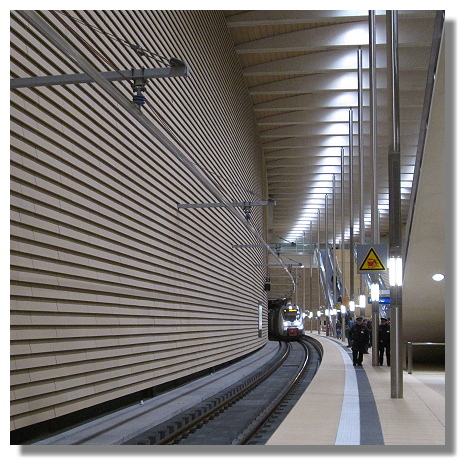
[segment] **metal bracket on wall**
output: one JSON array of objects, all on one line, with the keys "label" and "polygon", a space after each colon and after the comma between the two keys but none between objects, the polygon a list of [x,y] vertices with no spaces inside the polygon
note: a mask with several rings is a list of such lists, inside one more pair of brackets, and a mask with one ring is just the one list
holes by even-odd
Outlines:
[{"label": "metal bracket on wall", "polygon": [[[272,200],[267,201],[252,201],[236,202],[230,203],[232,207],[242,207],[243,211],[244,211],[246,220],[249,220],[251,217],[251,213],[252,207],[257,206],[272,205],[276,205],[276,201]],[[178,209],[191,208],[221,207],[227,206],[222,203],[195,203],[193,204],[177,204]],[[264,243],[263,246],[267,246]]]},{"label": "metal bracket on wall", "polygon": [[[272,243],[268,244],[269,246],[275,248],[277,252],[278,251],[280,250],[282,246],[296,247],[296,243],[292,242],[293,243]],[[234,248],[245,248],[258,247],[262,247],[266,245],[258,244],[248,244],[236,245],[232,244],[231,247]]]},{"label": "metal bracket on wall", "polygon": [[[96,81],[84,72],[77,74],[72,74],[56,75],[40,77],[14,78],[10,80],[10,89],[25,88],[44,86],[62,85],[86,83],[92,83]],[[165,67],[144,69],[139,77],[145,80],[153,78],[163,78],[184,77],[189,74],[189,67],[186,65],[183,66],[180,65],[172,67]],[[131,80],[135,78],[135,69],[130,70],[102,72],[100,76],[109,81],[118,81]]]},{"label": "metal bracket on wall", "polygon": [[[276,205],[276,201],[246,201],[244,202],[234,202],[230,204],[234,207],[238,207],[249,208],[253,206]],[[178,209],[187,208],[196,208],[217,207],[223,207],[226,205],[222,203],[195,203],[193,204],[177,204]]]}]

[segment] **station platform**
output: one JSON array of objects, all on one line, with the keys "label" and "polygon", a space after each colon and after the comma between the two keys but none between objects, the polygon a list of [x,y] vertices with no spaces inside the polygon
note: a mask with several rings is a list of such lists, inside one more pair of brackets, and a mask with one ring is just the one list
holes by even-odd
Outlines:
[{"label": "station platform", "polygon": [[317,446],[352,445],[395,445],[418,446],[442,446],[446,445],[445,434],[445,370],[415,370],[411,375],[404,371],[403,398],[391,398],[391,386],[390,367],[384,366],[372,367],[371,362],[372,354],[365,354],[362,367],[352,365],[351,354],[346,342],[316,334],[306,333],[319,341],[325,350],[321,366],[311,383],[288,415],[270,438],[266,445],[313,445]]}]

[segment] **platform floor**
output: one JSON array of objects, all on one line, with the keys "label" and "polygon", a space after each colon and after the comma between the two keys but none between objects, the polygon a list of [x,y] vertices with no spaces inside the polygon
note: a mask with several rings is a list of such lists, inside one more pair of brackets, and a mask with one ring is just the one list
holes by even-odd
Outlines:
[{"label": "platform floor", "polygon": [[[365,355],[360,375],[365,373],[372,393],[365,397],[364,387],[358,386],[355,391],[351,384],[358,368],[352,365],[349,350],[344,348],[347,344],[335,339],[315,334],[308,334],[319,340],[325,349],[322,365],[310,385],[289,414],[268,441],[266,445],[359,445],[368,444],[419,446],[442,446],[446,444],[445,435],[445,371],[415,370],[412,375],[404,371],[403,398],[391,398],[390,368],[386,366],[372,367],[371,362],[371,354]],[[370,431],[377,436],[377,440],[364,441],[364,430],[367,430],[367,420],[359,415],[369,408],[361,408],[357,402],[369,402],[372,406],[370,415],[375,408],[378,418],[374,424],[371,416]]]}]

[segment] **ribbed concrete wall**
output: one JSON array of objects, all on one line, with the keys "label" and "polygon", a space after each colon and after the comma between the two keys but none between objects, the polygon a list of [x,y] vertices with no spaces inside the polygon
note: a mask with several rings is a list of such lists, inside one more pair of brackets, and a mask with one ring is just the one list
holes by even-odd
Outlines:
[{"label": "ribbed concrete wall", "polygon": [[[11,94],[11,202],[12,206],[11,309],[11,429],[17,429],[73,412],[208,368],[257,349],[267,341],[267,300],[263,289],[265,268],[253,266],[266,260],[263,249],[234,250],[229,245],[258,242],[225,208],[177,210],[177,203],[215,202],[200,183],[95,84],[16,89]],[[222,13],[209,11],[90,11],[70,13],[88,24],[161,55],[182,58],[190,67],[190,77],[152,80],[145,93],[149,104],[143,112],[159,126],[171,129],[172,137],[195,163],[216,183],[230,201],[259,200],[264,188],[260,149],[253,123],[252,110]],[[143,59],[119,41],[65,17],[43,12],[44,17],[101,71],[156,66],[153,60]],[[82,72],[12,11],[12,78]],[[265,218],[259,207],[252,214],[252,224],[263,234]],[[264,306],[263,335],[258,338],[258,301]],[[131,99],[131,85],[125,81],[113,85]],[[77,31],[92,51],[72,33]],[[59,18],[73,30],[66,30]],[[157,121],[156,112],[166,124]]]}]

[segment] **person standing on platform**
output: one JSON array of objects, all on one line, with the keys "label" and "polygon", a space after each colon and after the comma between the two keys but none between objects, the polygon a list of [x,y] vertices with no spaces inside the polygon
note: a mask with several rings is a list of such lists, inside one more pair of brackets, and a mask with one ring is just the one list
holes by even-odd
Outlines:
[{"label": "person standing on platform", "polygon": [[371,319],[366,319],[368,320],[363,321],[365,326],[367,327],[369,335],[369,339],[367,344],[364,350],[364,354],[369,354],[368,349],[372,347],[372,323]]},{"label": "person standing on platform", "polygon": [[336,323],[336,337],[337,339],[341,339],[342,337],[342,325],[340,320],[337,320]]},{"label": "person standing on platform", "polygon": [[355,324],[350,330],[350,335],[352,346],[353,365],[356,366],[356,365],[361,366],[363,361],[363,354],[367,347],[369,340],[369,331],[367,327],[363,322],[363,317],[358,317]]},{"label": "person standing on platform", "polygon": [[379,365],[381,366],[383,365],[384,353],[385,352],[387,362],[387,366],[390,366],[390,323],[387,319],[382,317],[380,320],[379,331],[378,335],[379,347]]},{"label": "person standing on platform", "polygon": [[355,323],[351,315],[347,314],[346,315],[346,332],[345,332],[347,340],[348,340],[348,346],[346,347],[350,348],[352,345],[352,343],[350,333],[351,328],[353,327]]}]

